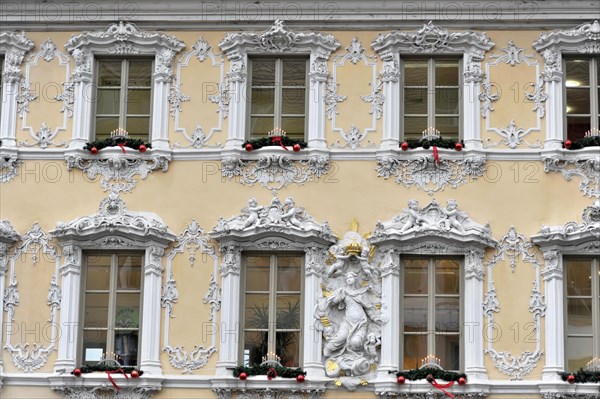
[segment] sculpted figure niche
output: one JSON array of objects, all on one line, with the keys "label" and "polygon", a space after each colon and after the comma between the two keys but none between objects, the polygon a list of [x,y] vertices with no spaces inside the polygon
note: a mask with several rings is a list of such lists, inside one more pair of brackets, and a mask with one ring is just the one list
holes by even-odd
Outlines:
[{"label": "sculpted figure niche", "polygon": [[330,268],[324,273],[323,294],[317,305],[316,316],[318,324],[323,328],[325,365],[326,373],[329,377],[350,376],[360,376],[374,371],[379,359],[378,349],[380,345],[382,318],[380,309],[381,287],[379,271],[370,264],[370,245],[357,231],[350,231],[335,245],[331,247],[330,252],[334,260]]}]

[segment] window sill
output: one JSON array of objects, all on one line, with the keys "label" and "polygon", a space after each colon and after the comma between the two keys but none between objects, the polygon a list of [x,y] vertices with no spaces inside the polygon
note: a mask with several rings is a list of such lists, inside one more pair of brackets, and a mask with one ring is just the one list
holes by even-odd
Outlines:
[{"label": "window sill", "polygon": [[[48,378],[51,390],[66,398],[75,398],[86,393],[100,397],[104,397],[101,393],[116,393],[118,391],[108,379],[106,373],[99,372],[86,374],[78,377],[69,374],[59,375],[53,375]],[[164,376],[160,375],[143,375],[136,379],[131,378],[127,379],[122,375],[116,374],[112,374],[112,378],[119,387],[121,394],[128,394],[130,399],[147,399],[151,393],[156,392],[161,390]]]}]

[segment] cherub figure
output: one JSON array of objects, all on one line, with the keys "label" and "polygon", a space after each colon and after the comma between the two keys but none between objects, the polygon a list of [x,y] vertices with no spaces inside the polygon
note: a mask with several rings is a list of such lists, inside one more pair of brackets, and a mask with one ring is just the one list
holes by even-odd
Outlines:
[{"label": "cherub figure", "polygon": [[418,201],[414,200],[410,200],[408,203],[408,207],[409,207],[406,211],[407,219],[403,226],[401,227],[400,232],[405,232],[413,228],[419,227],[427,223],[426,219],[420,216],[418,212],[419,210]]},{"label": "cherub figure", "polygon": [[304,229],[302,223],[297,216],[300,215],[304,212],[300,209],[295,207],[295,202],[291,197],[287,197],[285,200],[283,205],[284,209],[284,213],[281,217],[282,220],[288,222],[292,225],[300,229]]},{"label": "cherub figure", "polygon": [[445,226],[447,230],[454,228],[462,233],[466,232],[463,226],[458,219],[461,213],[457,208],[457,204],[455,200],[451,199],[447,201],[447,207],[441,209],[446,218],[441,221]]},{"label": "cherub figure", "polygon": [[334,249],[334,255],[336,259],[336,261],[332,264],[331,268],[327,271],[327,277],[331,277],[337,270],[342,271],[343,268],[347,259],[350,258],[350,255],[344,255],[344,251],[343,247],[337,245]]},{"label": "cherub figure", "polygon": [[370,250],[368,246],[362,249],[360,256],[356,256],[360,263],[361,267],[361,268],[366,275],[367,275],[368,279],[371,279],[373,271],[375,270],[374,267],[369,264],[369,254]]},{"label": "cherub figure", "polygon": [[257,227],[260,221],[259,213],[265,208],[262,206],[258,206],[257,202],[255,198],[251,197],[248,201],[248,207],[246,208],[246,212],[248,216],[243,225],[241,229],[245,229],[251,227]]}]

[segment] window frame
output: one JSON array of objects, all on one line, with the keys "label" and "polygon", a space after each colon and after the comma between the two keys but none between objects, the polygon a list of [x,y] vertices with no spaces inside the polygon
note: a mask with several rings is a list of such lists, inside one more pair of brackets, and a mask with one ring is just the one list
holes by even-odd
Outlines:
[{"label": "window frame", "polygon": [[400,255],[400,268],[402,272],[400,278],[400,318],[399,322],[400,328],[400,364],[404,365],[404,337],[405,339],[403,303],[405,297],[404,286],[404,274],[405,270],[404,265],[404,260],[427,260],[428,276],[428,288],[433,281],[435,289],[435,260],[454,260],[459,262],[459,309],[460,313],[459,318],[459,326],[458,333],[447,334],[435,332],[435,311],[431,312],[430,310],[435,308],[435,300],[437,296],[434,290],[428,290],[427,300],[428,308],[427,321],[428,325],[425,334],[420,333],[410,334],[415,336],[426,335],[427,339],[427,355],[433,355],[438,358],[442,358],[430,349],[436,347],[436,337],[439,335],[454,335],[459,337],[459,370],[464,370],[464,351],[463,346],[464,332],[460,327],[464,325],[464,256],[458,255],[432,254],[415,254],[408,253]]},{"label": "window frame", "polygon": [[[268,136],[266,131],[264,136],[256,137],[252,137],[252,114],[251,110],[252,106],[253,73],[253,61],[259,59],[272,59],[276,60],[275,78],[274,89],[275,93],[273,119],[274,117],[274,124],[273,129],[278,127],[282,128],[281,120],[283,113],[283,61],[293,59],[305,60],[306,63],[304,87],[305,91],[304,106],[304,131],[302,140],[307,142],[307,138],[309,115],[309,95],[310,91],[309,74],[309,54],[303,55],[284,55],[275,57],[262,55],[248,55],[248,76],[246,90],[248,101],[246,111],[245,139],[248,140],[261,138]],[[299,114],[292,114],[294,116],[298,118]],[[265,114],[255,114],[260,116]]]},{"label": "window frame", "polygon": [[585,57],[577,56],[573,54],[567,54],[562,60],[562,70],[565,71],[562,92],[564,103],[563,123],[564,135],[564,140],[569,139],[568,123],[567,96],[567,84],[566,67],[567,61],[571,61],[575,60],[580,61],[586,61],[589,66],[589,87],[587,87],[590,103],[590,112],[588,115],[580,114],[574,114],[570,116],[584,117],[588,118],[590,122],[590,130],[600,130],[600,96],[598,92],[600,88],[600,56],[596,57],[592,55]]},{"label": "window frame", "polygon": [[[155,88],[153,72],[150,76],[150,107],[148,115],[135,114],[127,115],[127,103],[125,99],[127,96],[127,91],[131,89],[129,85],[129,65],[132,60],[146,60],[151,62],[151,71],[154,71],[155,59],[144,57],[94,57],[94,64],[95,100],[96,105],[93,108],[91,135],[92,141],[97,139],[96,129],[98,113],[99,92],[101,88],[99,84],[100,74],[100,63],[104,61],[121,61],[120,85],[117,87],[120,93],[119,98],[119,119],[118,126],[114,129],[121,128],[127,131],[126,121],[129,116],[148,116],[149,120],[148,124],[149,128],[146,136],[141,136],[133,133],[132,137],[140,138],[145,141],[151,141],[153,135],[152,128],[154,93]],[[102,88],[107,88],[110,86],[102,86]],[[140,87],[144,89],[148,89],[148,87]],[[132,88],[139,88],[137,85]],[[114,115],[106,114],[109,117]]]},{"label": "window frame", "polygon": [[[121,256],[130,256],[132,255],[140,257],[142,262],[140,272],[139,307],[139,320],[137,329],[138,333],[137,358],[137,365],[132,365],[139,368],[142,338],[143,313],[144,273],[145,257],[143,251],[102,251],[93,250],[89,251],[83,251],[81,282],[80,294],[81,292],[80,320],[78,332],[77,361],[78,364],[84,364],[84,334],[86,334],[85,321],[86,301],[87,285],[88,261],[90,257],[99,255],[103,256],[107,255],[111,256],[109,287],[108,320],[107,332],[106,353],[114,353],[115,318],[116,308],[115,298],[117,294],[116,290],[114,286],[118,269],[118,258]],[[110,336],[114,337],[111,340]]]},{"label": "window frame", "polygon": [[304,333],[303,329],[304,321],[304,281],[305,257],[304,253],[297,251],[275,252],[245,251],[242,254],[242,269],[240,279],[241,283],[240,302],[240,340],[238,359],[238,363],[244,366],[253,367],[245,364],[244,351],[245,335],[246,331],[245,320],[245,306],[247,291],[245,287],[246,280],[247,258],[254,256],[270,256],[269,287],[269,319],[267,332],[269,337],[267,353],[276,353],[276,336],[277,332],[276,319],[276,301],[278,293],[276,289],[277,277],[277,259],[280,257],[297,257],[301,258],[300,274],[300,313],[299,328],[296,329],[299,335],[299,342],[298,365],[293,367],[302,367],[303,363],[303,347]]},{"label": "window frame", "polygon": [[[426,95],[427,99],[427,122],[426,129],[432,127],[440,131],[441,138],[448,138],[448,133],[445,134],[437,128],[435,122],[437,117],[458,117],[458,131],[456,140],[461,140],[463,137],[463,104],[462,97],[464,88],[463,69],[462,55],[445,55],[418,56],[413,56],[400,57],[400,65],[401,69],[399,89],[400,89],[400,132],[402,132],[401,139],[406,139],[405,128],[405,119],[407,115],[405,112],[405,63],[408,61],[426,61],[428,62]],[[449,60],[457,61],[458,69],[458,86],[456,86],[459,94],[458,99],[458,115],[446,114],[437,114],[435,111],[435,96],[438,89],[435,83],[435,62],[438,60],[450,61]],[[446,88],[454,88],[454,86],[445,86],[438,88],[442,90]],[[410,114],[407,116],[423,116],[423,114]]]},{"label": "window frame", "polygon": [[[592,278],[591,293],[592,311],[592,358],[600,358],[600,276],[597,278]],[[600,256],[563,255],[564,273],[564,279],[566,280],[568,270],[568,261],[590,261],[591,275],[592,277],[600,275]],[[568,364],[568,337],[574,335],[569,335],[568,330],[568,299],[574,297],[568,295],[568,283],[563,285],[564,299],[563,319],[564,329],[564,364],[565,370],[570,370]]]}]

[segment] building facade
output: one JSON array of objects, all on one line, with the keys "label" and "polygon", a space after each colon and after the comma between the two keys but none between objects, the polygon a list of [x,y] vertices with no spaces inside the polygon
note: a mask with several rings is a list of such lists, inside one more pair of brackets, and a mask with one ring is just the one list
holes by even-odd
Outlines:
[{"label": "building facade", "polygon": [[598,398],[600,391],[600,11],[594,2],[572,1],[516,2],[351,2],[254,3],[250,2],[95,3],[11,2],[1,4],[0,57],[2,72],[0,123],[0,397],[7,398],[407,398]]}]

